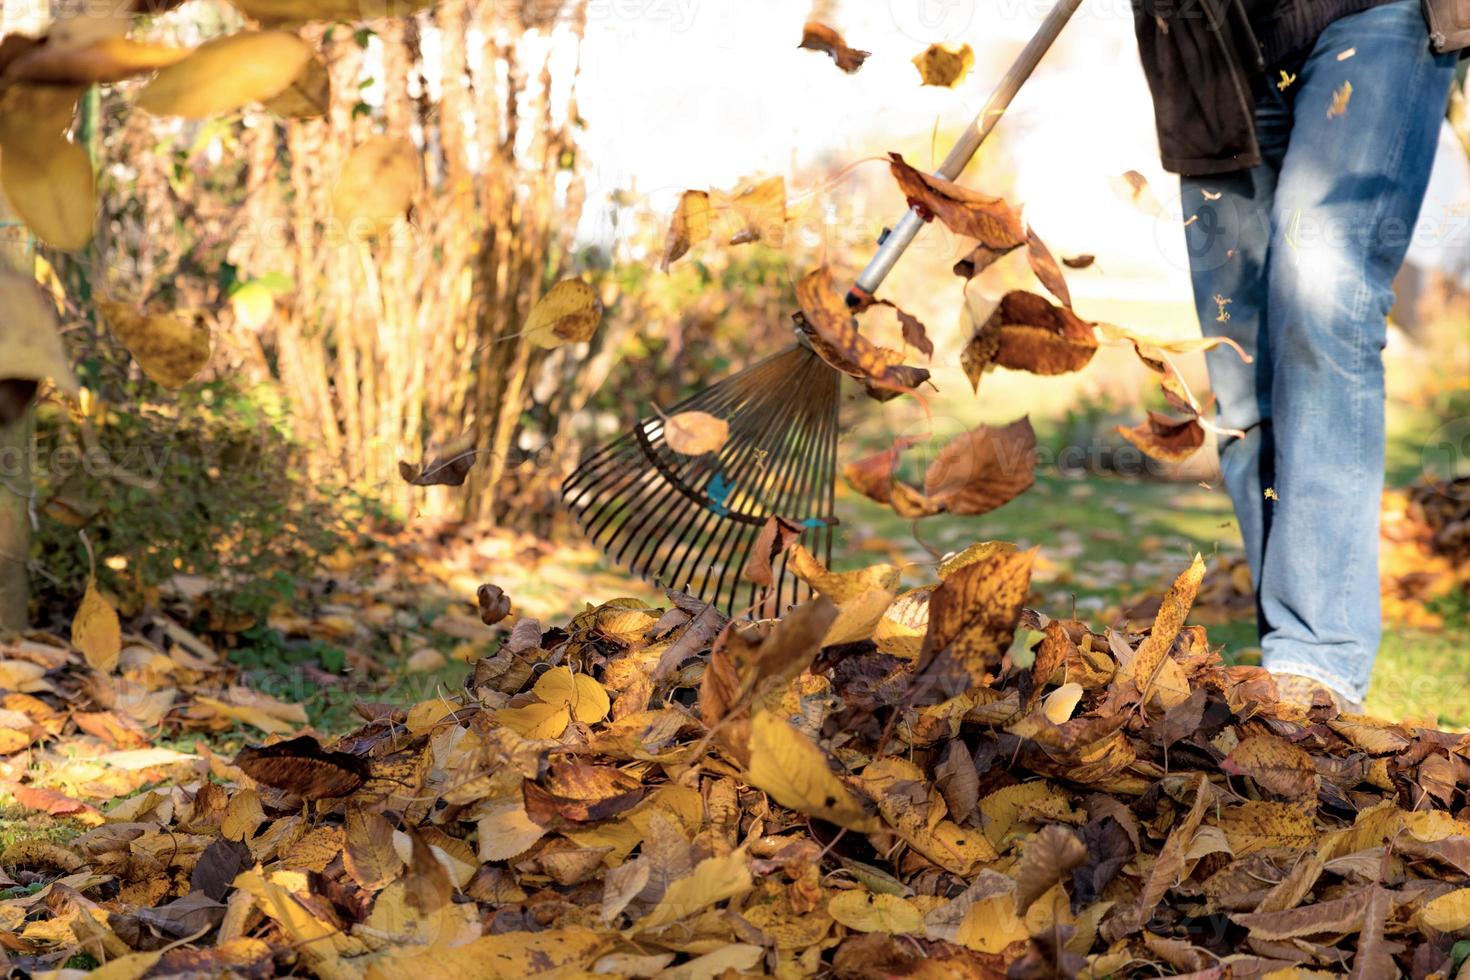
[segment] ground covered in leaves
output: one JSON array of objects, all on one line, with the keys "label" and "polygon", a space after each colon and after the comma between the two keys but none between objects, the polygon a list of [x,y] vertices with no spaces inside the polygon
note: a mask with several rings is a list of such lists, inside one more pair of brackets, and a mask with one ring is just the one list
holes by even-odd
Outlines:
[{"label": "ground covered in leaves", "polygon": [[[297,706],[245,694],[218,663],[178,637],[129,642],[114,661],[42,637],[8,645],[3,706],[10,794],[77,827],[75,837],[15,839],[1,854],[0,939],[11,968],[33,975],[176,976],[464,977],[1003,976],[1455,976],[1470,945],[1470,737],[1341,715],[1324,699],[1308,707],[1283,704],[1259,667],[1224,665],[1202,627],[1185,625],[1205,569],[1199,560],[1181,573],[1146,630],[1102,631],[1027,609],[1034,553],[985,543],[942,562],[936,584],[900,593],[895,567],[832,574],[798,548],[791,559],[818,595],[776,620],[738,624],[677,593],[661,607],[615,599],[550,628],[524,617],[468,673],[462,693],[403,706],[359,703],[360,728],[327,744],[306,733],[225,755],[160,748],[132,717],[177,683],[195,691],[195,727],[241,712],[283,716],[285,735],[300,729]],[[74,796],[29,784],[40,763],[72,767]]]}]

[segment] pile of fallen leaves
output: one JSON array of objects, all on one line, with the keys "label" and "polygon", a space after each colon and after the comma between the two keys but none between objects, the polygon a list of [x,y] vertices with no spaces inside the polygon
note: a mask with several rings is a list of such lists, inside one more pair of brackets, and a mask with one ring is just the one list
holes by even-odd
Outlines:
[{"label": "pile of fallen leaves", "polygon": [[1443,617],[1426,604],[1459,591],[1470,593],[1470,476],[1451,481],[1421,483],[1405,491],[1391,491],[1385,495],[1383,519],[1383,545],[1382,574],[1385,615],[1394,620],[1428,628],[1444,626]]},{"label": "pile of fallen leaves", "polygon": [[[475,662],[463,695],[404,707],[359,704],[363,727],[325,746],[308,734],[223,757],[150,751],[146,786],[76,781],[77,796],[119,798],[74,812],[89,827],[64,846],[34,839],[9,844],[0,863],[12,883],[0,903],[0,941],[16,970],[106,964],[106,977],[308,974],[324,977],[712,976],[1154,976],[1454,975],[1470,932],[1470,827],[1465,798],[1470,738],[1340,714],[1324,699],[1306,709],[1277,702],[1273,681],[1259,668],[1226,666],[1187,615],[1205,569],[1199,559],[1174,582],[1147,632],[1102,632],[1025,609],[1033,553],[985,543],[941,563],[938,584],[901,592],[893,566],[833,574],[798,548],[792,558],[819,595],[772,622],[736,623],[676,592],[665,610],[622,599],[585,610],[562,629],[520,619],[493,655]],[[92,668],[74,651],[27,682],[54,688],[5,696],[6,722],[43,754],[58,732],[123,697],[148,671],[179,673],[177,649]],[[10,662],[37,663],[30,644],[10,645]],[[72,747],[82,769],[107,762]]]}]

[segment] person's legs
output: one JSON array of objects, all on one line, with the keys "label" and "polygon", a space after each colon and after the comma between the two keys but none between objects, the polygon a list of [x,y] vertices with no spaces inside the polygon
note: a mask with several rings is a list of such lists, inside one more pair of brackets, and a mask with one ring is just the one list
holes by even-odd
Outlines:
[{"label": "person's legs", "polygon": [[1203,334],[1233,339],[1251,359],[1249,363],[1228,345],[1206,353],[1212,392],[1216,400],[1218,426],[1239,434],[1222,436],[1219,447],[1222,476],[1233,502],[1253,580],[1259,582],[1270,518],[1270,505],[1264,491],[1275,483],[1270,401],[1272,369],[1268,335],[1268,275],[1271,234],[1270,218],[1280,163],[1285,154],[1290,128],[1290,113],[1282,97],[1274,91],[1261,99],[1256,108],[1256,124],[1264,162],[1251,170],[1216,176],[1181,179],[1182,206],[1194,297]]},{"label": "person's legs", "polygon": [[1279,172],[1272,210],[1273,241],[1269,252],[1267,313],[1271,366],[1270,402],[1275,442],[1275,500],[1256,589],[1265,624],[1262,638],[1263,664],[1274,672],[1310,676],[1352,700],[1364,698],[1381,636],[1378,571],[1378,522],[1384,463],[1384,391],[1381,353],[1394,278],[1402,262],[1424,194],[1453,73],[1454,56],[1431,53],[1418,0],[1397,0],[1335,22],[1325,31],[1295,81],[1291,139]]}]

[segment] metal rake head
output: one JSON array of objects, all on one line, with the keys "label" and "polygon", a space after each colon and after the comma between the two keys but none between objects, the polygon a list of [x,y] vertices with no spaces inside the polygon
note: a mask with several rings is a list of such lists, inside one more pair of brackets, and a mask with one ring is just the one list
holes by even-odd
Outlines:
[{"label": "metal rake head", "polygon": [[[784,554],[773,565],[773,583],[768,589],[741,577],[767,519],[775,515],[802,526],[801,544],[831,562],[838,420],[839,374],[803,344],[796,344],[751,366],[656,416],[641,420],[632,431],[589,455],[562,485],[563,499],[585,532],[616,561],[660,585],[681,589],[733,615],[754,608],[770,615],[811,594],[786,568]],[[664,442],[664,417],[688,411],[703,411],[727,421],[730,434],[719,450],[693,457],[676,453]]]}]

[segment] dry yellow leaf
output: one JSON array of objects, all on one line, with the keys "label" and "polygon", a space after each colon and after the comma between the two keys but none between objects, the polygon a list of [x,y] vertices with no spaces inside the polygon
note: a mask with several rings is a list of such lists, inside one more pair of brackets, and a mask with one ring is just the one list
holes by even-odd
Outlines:
[{"label": "dry yellow leaf", "polygon": [[821,641],[823,647],[871,639],[878,624],[894,601],[894,594],[889,591],[874,589],[857,595],[838,605],[838,612]]},{"label": "dry yellow leaf", "polygon": [[87,154],[81,147],[59,138],[43,140],[29,145],[8,141],[0,152],[0,182],[11,205],[37,237],[56,248],[71,251],[84,247],[92,238],[96,203],[93,170]]},{"label": "dry yellow leaf", "polygon": [[207,118],[276,96],[290,85],[313,56],[311,48],[298,36],[284,31],[244,31],[204,43],[183,59],[162,69],[139,93],[138,107],[156,115],[175,115],[193,119]]},{"label": "dry yellow leaf", "polygon": [[784,177],[777,176],[743,186],[730,193],[715,191],[711,193],[711,206],[721,235],[732,245],[761,241],[778,248],[783,244],[786,218],[786,198]]},{"label": "dry yellow leaf", "polygon": [[573,674],[568,667],[557,667],[543,673],[533,688],[533,693],[546,703],[564,708],[578,721],[584,724],[593,724],[605,718],[611,706],[607,692],[595,679],[584,673]]},{"label": "dry yellow leaf", "polygon": [[154,314],[143,313],[126,304],[104,299],[96,303],[112,331],[138,362],[143,371],[150,379],[167,388],[176,389],[188,383],[208,361],[211,351],[211,337],[208,327],[198,318],[185,311],[172,311]]},{"label": "dry yellow leaf", "polygon": [[717,903],[743,894],[752,888],[752,881],[745,849],[740,848],[724,856],[707,858],[699,862],[689,874],[671,883],[658,904],[632,927],[631,933],[645,932],[676,921],[688,919],[701,910]]},{"label": "dry yellow leaf", "polygon": [[121,651],[121,627],[116,611],[97,589],[95,579],[89,577],[84,595],[72,624],[72,643],[82,651],[89,665],[96,670],[110,672],[116,664]]},{"label": "dry yellow leaf", "polygon": [[368,2],[361,0],[231,0],[232,5],[248,16],[265,24],[302,24],[314,21],[339,21],[352,22],[383,17],[405,17],[433,5],[433,0],[375,0]]},{"label": "dry yellow leaf", "polygon": [[530,820],[521,797],[517,795],[489,800],[479,808],[477,821],[480,861],[505,861],[522,853],[546,834],[546,829]]},{"label": "dry yellow leaf", "polygon": [[378,236],[384,233],[406,214],[420,186],[420,162],[417,150],[407,138],[376,135],[362,142],[351,151],[333,187],[331,197],[334,216],[354,235]]},{"label": "dry yellow leaf", "polygon": [[165,951],[131,953],[115,958],[87,974],[93,980],[138,980],[155,967]]},{"label": "dry yellow leaf", "polygon": [[683,455],[695,456],[718,451],[725,443],[729,434],[728,421],[702,411],[685,411],[670,417],[664,423],[664,440],[671,449]]},{"label": "dry yellow leaf", "polygon": [[0,267],[0,308],[6,312],[0,319],[0,348],[5,362],[0,369],[0,379],[13,379],[40,382],[50,379],[67,394],[76,396],[78,389],[59,337],[56,306],[32,278]]},{"label": "dry yellow leaf", "polygon": [[280,116],[291,118],[308,118],[324,115],[330,105],[330,79],[324,63],[319,56],[312,55],[286,88],[276,95],[264,101],[264,107]]},{"label": "dry yellow leaf", "polygon": [[1442,895],[1424,904],[1417,912],[1415,918],[1416,923],[1422,926],[1429,926],[1442,932],[1453,933],[1470,928],[1470,888],[1461,888]]},{"label": "dry yellow leaf", "polygon": [[265,816],[259,795],[255,789],[242,789],[232,795],[220,823],[220,832],[222,837],[228,840],[243,841],[254,835],[259,826],[265,822]]},{"label": "dry yellow leaf", "polygon": [[522,331],[527,340],[543,348],[553,348],[565,343],[578,343],[590,340],[600,324],[603,310],[602,303],[593,287],[580,279],[571,278],[558,281],[536,303],[528,316]]},{"label": "dry yellow leaf", "polygon": [[526,738],[535,739],[551,739],[559,737],[571,722],[571,714],[564,705],[533,702],[520,707],[499,709],[494,716],[496,723]]},{"label": "dry yellow leaf", "polygon": [[1083,686],[1073,681],[1060,686],[1045,697],[1042,704],[1043,712],[1048,720],[1059,725],[1069,720],[1083,693]]},{"label": "dry yellow leaf", "polygon": [[839,893],[828,902],[828,911],[832,918],[851,929],[862,932],[880,932],[892,934],[924,934],[924,916],[918,907],[908,900],[896,895],[851,890]]},{"label": "dry yellow leaf", "polygon": [[1015,899],[1009,892],[980,900],[969,909],[960,925],[957,940],[960,944],[982,953],[998,953],[1012,943],[1026,940],[1029,936],[1025,923],[1015,912]]},{"label": "dry yellow leaf", "polygon": [[856,793],[829,768],[825,753],[796,728],[769,712],[759,712],[753,718],[751,727],[749,783],[769,795],[778,803],[790,809],[809,814],[850,829],[866,831],[877,828],[877,821],[865,811]]},{"label": "dry yellow leaf", "polygon": [[953,87],[963,80],[974,65],[974,53],[969,44],[934,43],[912,59],[921,76],[923,85]]},{"label": "dry yellow leaf", "polygon": [[667,232],[662,267],[665,272],[671,263],[686,254],[691,247],[707,239],[710,234],[710,200],[707,191],[685,190],[681,196]]}]

